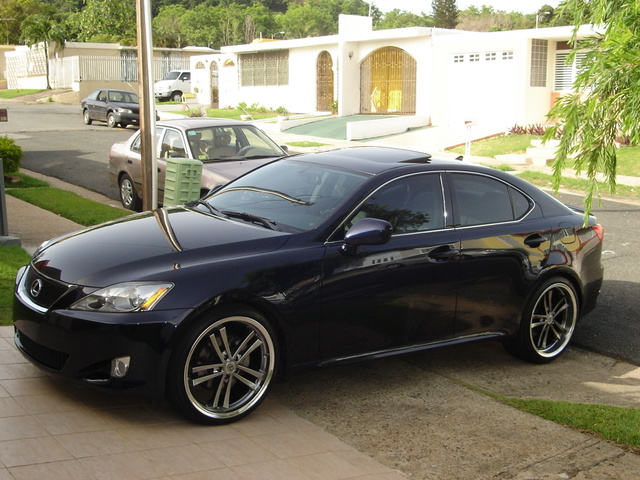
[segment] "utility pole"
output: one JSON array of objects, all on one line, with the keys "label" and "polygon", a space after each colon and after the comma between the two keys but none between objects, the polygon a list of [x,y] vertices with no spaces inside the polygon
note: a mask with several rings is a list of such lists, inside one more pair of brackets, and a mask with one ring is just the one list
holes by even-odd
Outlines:
[{"label": "utility pole", "polygon": [[140,88],[140,119],[141,141],[142,187],[143,209],[148,210],[157,208],[158,204],[157,150],[155,121],[156,119],[152,72],[153,56],[152,31],[150,0],[136,0],[138,73]]}]

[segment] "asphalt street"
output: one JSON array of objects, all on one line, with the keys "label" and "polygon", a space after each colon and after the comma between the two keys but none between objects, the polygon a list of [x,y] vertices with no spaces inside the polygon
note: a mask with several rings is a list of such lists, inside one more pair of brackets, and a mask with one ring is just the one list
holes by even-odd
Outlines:
[{"label": "asphalt street", "polygon": [[[113,143],[126,140],[135,130],[131,128],[125,129],[109,129],[105,124],[95,123],[90,126],[84,125],[78,106],[46,104],[35,105],[12,104],[9,108],[9,122],[0,124],[0,135],[9,134],[24,151],[23,167],[100,193],[117,201],[117,189],[109,183],[107,174],[108,152]],[[637,239],[640,235],[640,203],[606,200],[592,210],[605,229],[605,251],[603,257],[605,268],[605,280],[597,308],[583,319],[576,330],[573,343],[578,346],[640,365],[640,322],[637,314],[640,310],[640,254],[637,247]],[[560,199],[565,203],[581,206],[582,195],[561,194]]]}]

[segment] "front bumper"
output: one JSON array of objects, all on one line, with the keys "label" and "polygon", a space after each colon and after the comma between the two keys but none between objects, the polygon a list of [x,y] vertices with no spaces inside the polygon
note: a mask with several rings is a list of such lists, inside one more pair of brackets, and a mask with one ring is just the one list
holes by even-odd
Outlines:
[{"label": "front bumper", "polygon": [[139,114],[132,113],[114,112],[114,116],[117,123],[122,123],[139,125]]},{"label": "front bumper", "polygon": [[[172,350],[174,335],[178,325],[190,311],[184,310],[165,310],[119,314],[108,314],[51,308],[47,309],[32,302],[24,285],[24,275],[14,294],[13,313],[16,345],[26,358],[47,372],[78,380],[84,383],[107,389],[120,389],[151,398],[164,397],[166,371]],[[123,357],[130,357],[129,369],[125,376],[114,375],[112,361]]]}]

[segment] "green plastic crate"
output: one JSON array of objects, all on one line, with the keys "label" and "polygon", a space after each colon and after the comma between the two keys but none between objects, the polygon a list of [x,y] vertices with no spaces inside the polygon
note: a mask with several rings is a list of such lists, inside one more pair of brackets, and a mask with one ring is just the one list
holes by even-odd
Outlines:
[{"label": "green plastic crate", "polygon": [[200,196],[203,163],[199,160],[183,158],[168,158],[166,161],[166,169],[164,198],[163,202],[164,206],[184,204],[190,201],[197,200]]}]

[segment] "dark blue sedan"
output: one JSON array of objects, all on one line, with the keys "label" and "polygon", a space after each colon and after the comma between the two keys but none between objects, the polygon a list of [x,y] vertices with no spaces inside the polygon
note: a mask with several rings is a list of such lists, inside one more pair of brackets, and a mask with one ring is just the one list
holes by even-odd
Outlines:
[{"label": "dark blue sedan", "polygon": [[238,420],[258,407],[275,379],[311,368],[363,360],[490,338],[502,342],[515,356],[540,364],[556,359],[567,348],[580,317],[594,308],[604,276],[601,261],[603,229],[596,221],[510,174],[460,161],[435,160],[422,153],[396,149],[363,147],[283,158],[247,173],[192,204],[148,211],[44,243],[18,275],[14,311],[15,343],[30,360],[46,370],[99,387],[167,397],[185,416],[204,424],[220,424]]}]

